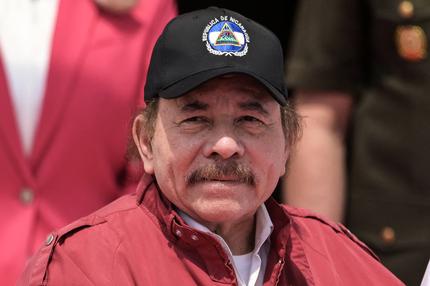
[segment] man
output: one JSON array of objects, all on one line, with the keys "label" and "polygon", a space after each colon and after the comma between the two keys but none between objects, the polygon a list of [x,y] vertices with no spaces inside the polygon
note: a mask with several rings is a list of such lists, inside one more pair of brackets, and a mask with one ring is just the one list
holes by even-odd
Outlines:
[{"label": "man", "polygon": [[[430,119],[430,59],[428,55],[428,40],[430,35],[429,14],[420,14],[429,7],[429,1],[416,1],[304,0],[298,2],[295,32],[291,41],[290,56],[286,62],[288,84],[295,89],[295,105],[299,114],[306,118],[303,136],[291,161],[291,170],[286,181],[285,202],[295,206],[307,208],[338,221],[343,221],[361,239],[373,249],[387,267],[408,285],[419,285],[427,263],[430,250],[430,181],[428,176],[430,135],[427,124]],[[321,9],[327,9],[329,14],[321,13]]]},{"label": "man", "polygon": [[0,5],[0,285],[15,285],[27,261],[51,231],[93,211],[125,194],[135,190],[139,178],[132,178],[132,169],[125,159],[130,115],[142,101],[141,96],[152,49],[158,36],[168,21],[176,15],[175,1],[171,0],[139,1],[129,0],[80,1],[70,0],[1,0]]},{"label": "man", "polygon": [[152,175],[153,182],[139,185],[137,195],[128,195],[87,217],[77,221],[50,235],[27,269],[20,285],[206,285],[403,285],[391,273],[384,268],[370,250],[343,227],[324,220],[306,211],[278,205],[270,196],[280,177],[284,174],[286,162],[299,130],[298,118],[288,105],[283,84],[283,66],[282,49],[277,38],[264,27],[232,11],[213,7],[179,16],[168,24],[157,42],[152,55],[145,91],[146,109],[134,119],[133,137],[147,173]]}]

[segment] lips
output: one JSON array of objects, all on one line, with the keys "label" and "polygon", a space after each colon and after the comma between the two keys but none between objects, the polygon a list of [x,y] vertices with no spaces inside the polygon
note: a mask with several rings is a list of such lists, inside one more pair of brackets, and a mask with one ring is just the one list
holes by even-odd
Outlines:
[{"label": "lips", "polygon": [[211,178],[206,178],[207,180],[212,181],[234,181],[232,182],[237,181],[241,181],[241,179],[237,177],[215,177]]}]

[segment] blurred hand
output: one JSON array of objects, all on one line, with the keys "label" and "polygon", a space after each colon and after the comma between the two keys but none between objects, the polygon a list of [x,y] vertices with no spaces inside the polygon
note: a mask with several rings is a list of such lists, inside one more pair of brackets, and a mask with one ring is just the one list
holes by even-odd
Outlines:
[{"label": "blurred hand", "polygon": [[97,5],[101,8],[105,10],[110,12],[119,14],[124,13],[126,13],[132,9],[138,4],[139,0],[94,0]]}]

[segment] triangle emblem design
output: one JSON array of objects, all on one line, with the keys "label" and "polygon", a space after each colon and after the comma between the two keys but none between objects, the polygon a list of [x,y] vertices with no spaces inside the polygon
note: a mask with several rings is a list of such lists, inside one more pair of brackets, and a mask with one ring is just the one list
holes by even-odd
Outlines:
[{"label": "triangle emblem design", "polygon": [[239,42],[235,36],[233,31],[229,25],[227,24],[229,23],[224,23],[224,25],[221,30],[214,44],[216,46],[222,46],[229,45],[236,46],[240,47],[241,46]]}]

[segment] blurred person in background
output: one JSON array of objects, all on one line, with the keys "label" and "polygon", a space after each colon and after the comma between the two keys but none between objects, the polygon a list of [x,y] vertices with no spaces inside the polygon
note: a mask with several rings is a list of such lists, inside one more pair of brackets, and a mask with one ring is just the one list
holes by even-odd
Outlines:
[{"label": "blurred person in background", "polygon": [[408,285],[418,285],[423,275],[430,251],[430,180],[428,175],[430,136],[430,62],[428,56],[430,29],[430,5],[428,1],[332,0],[301,0],[298,5],[296,23],[287,66],[287,77],[289,86],[295,89],[295,103],[298,111],[304,118],[305,125],[303,137],[292,160],[285,186],[285,202],[292,205],[311,209],[338,221],[344,221],[353,232],[376,252],[386,266]]},{"label": "blurred person in background", "polygon": [[50,231],[98,208],[134,188],[136,184],[125,157],[130,116],[139,104],[150,56],[154,43],[164,26],[176,13],[176,4],[171,0],[81,0],[0,0],[0,285],[13,285],[24,267],[25,262]]}]

